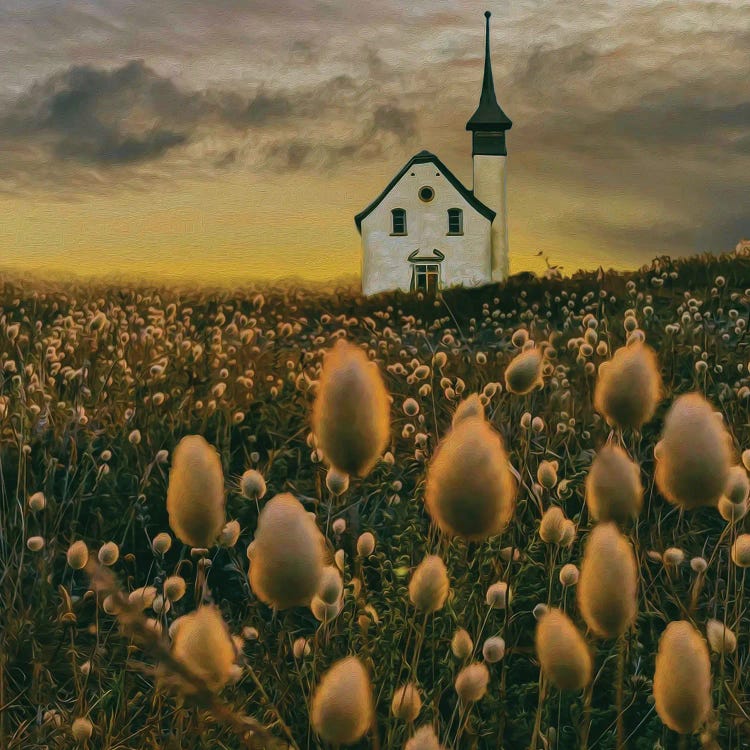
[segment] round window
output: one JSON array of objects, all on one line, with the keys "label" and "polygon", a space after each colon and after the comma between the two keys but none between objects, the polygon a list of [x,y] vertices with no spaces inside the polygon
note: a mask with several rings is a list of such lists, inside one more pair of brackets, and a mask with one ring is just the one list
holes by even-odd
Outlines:
[{"label": "round window", "polygon": [[419,189],[419,198],[424,202],[429,202],[433,199],[435,194],[433,189],[428,186],[424,186]]}]

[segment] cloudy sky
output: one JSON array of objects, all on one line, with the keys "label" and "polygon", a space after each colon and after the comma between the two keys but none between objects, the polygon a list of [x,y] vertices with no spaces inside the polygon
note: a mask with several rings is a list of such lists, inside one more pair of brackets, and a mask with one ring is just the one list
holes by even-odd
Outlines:
[{"label": "cloudy sky", "polygon": [[213,282],[292,276],[320,280],[359,273],[359,240],[352,216],[370,202],[409,157],[424,147],[434,152],[470,187],[472,146],[464,125],[478,102],[483,60],[483,10],[491,9],[493,66],[499,102],[515,123],[509,134],[509,229],[512,271],[539,270],[538,250],[570,272],[580,267],[634,267],[657,255],[730,250],[750,229],[750,5],[744,0],[576,0],[517,0],[500,2],[321,0],[0,0],[0,269],[207,281]]}]

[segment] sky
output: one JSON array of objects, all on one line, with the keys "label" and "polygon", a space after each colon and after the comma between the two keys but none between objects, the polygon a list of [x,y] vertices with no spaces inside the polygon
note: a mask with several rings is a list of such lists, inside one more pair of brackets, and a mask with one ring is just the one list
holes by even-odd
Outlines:
[{"label": "sky", "polygon": [[746,0],[576,0],[517,0],[513,2],[341,0],[0,0],[0,269],[52,277],[91,276],[216,283],[293,277],[325,282],[360,274],[360,247],[354,219],[413,154],[425,148],[437,154],[466,185],[471,186],[471,135],[464,128],[479,99],[483,64],[484,9],[492,10],[491,43],[495,86],[499,102],[514,124],[508,135],[508,201],[511,272],[543,269],[540,251],[568,274],[580,268],[635,268],[656,256],[728,251],[750,233],[750,8]]}]

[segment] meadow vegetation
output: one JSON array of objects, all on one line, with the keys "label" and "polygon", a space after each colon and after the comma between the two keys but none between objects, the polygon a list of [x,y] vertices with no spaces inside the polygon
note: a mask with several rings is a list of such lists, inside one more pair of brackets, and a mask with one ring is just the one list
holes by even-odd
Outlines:
[{"label": "meadow vegetation", "polygon": [[589,748],[750,748],[750,527],[747,519],[750,461],[750,255],[661,258],[634,273],[582,273],[561,281],[515,276],[502,286],[449,290],[436,298],[394,293],[367,299],[348,289],[265,288],[233,292],[40,283],[6,276],[0,294],[0,749],[75,748],[190,750],[201,748]]}]

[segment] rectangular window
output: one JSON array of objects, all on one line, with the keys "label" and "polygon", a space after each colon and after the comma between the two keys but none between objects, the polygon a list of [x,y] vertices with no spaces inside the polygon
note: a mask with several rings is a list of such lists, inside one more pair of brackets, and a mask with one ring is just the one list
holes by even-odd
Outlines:
[{"label": "rectangular window", "polygon": [[392,234],[397,235],[407,235],[406,222],[406,211],[403,209],[392,209]]},{"label": "rectangular window", "polygon": [[463,234],[463,213],[461,209],[454,208],[448,210],[448,234],[455,235],[459,235]]},{"label": "rectangular window", "polygon": [[439,288],[439,264],[415,264],[414,269],[414,286],[415,290],[430,293],[436,292]]}]

